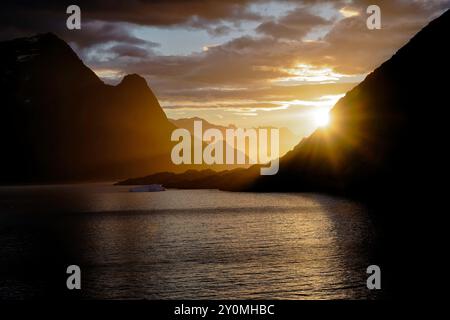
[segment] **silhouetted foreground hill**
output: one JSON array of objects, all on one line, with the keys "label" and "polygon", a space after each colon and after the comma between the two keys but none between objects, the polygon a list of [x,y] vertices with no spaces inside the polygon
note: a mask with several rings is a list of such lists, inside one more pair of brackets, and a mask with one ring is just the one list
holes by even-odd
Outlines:
[{"label": "silhouetted foreground hill", "polygon": [[344,192],[363,194],[390,191],[398,192],[404,188],[431,188],[431,179],[442,173],[436,172],[445,168],[437,157],[442,151],[444,144],[443,125],[445,120],[441,112],[444,104],[448,101],[447,92],[448,82],[441,76],[449,73],[449,51],[446,39],[450,24],[449,10],[422,30],[390,59],[384,63],[336,104],[331,113],[332,122],[329,128],[316,131],[281,160],[279,175],[272,177],[261,177],[253,187],[257,189],[302,190],[335,190]]},{"label": "silhouetted foreground hill", "polygon": [[18,183],[97,179],[111,179],[170,169],[170,134],[175,127],[168,121],[157,100],[144,79],[137,75],[127,75],[118,86],[106,85],[85,65],[65,42],[52,34],[43,34],[32,37],[13,40],[0,43],[0,93],[1,97],[0,140],[2,150],[0,160],[0,183]]},{"label": "silhouetted foreground hill", "polygon": [[447,165],[441,155],[446,144],[444,132],[448,120],[444,115],[444,109],[448,104],[448,81],[441,76],[449,77],[449,50],[447,45],[448,31],[450,27],[450,10],[422,30],[390,59],[384,63],[337,103],[331,113],[332,123],[329,128],[316,130],[311,136],[305,139],[290,152],[280,159],[280,170],[276,176],[259,176],[259,171],[256,166],[245,171],[239,170],[212,175],[207,179],[199,180],[197,185],[190,183],[190,175],[186,173],[175,180],[172,175],[168,181],[164,176],[156,175],[127,181],[123,183],[163,183],[170,187],[188,187],[270,191],[327,191],[377,196],[381,193],[393,192],[394,194],[409,189],[421,190],[436,186],[430,179],[439,176]]}]

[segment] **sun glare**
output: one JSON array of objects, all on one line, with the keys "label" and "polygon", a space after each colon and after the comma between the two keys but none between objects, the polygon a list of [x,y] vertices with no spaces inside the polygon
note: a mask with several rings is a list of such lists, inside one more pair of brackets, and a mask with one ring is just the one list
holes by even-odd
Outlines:
[{"label": "sun glare", "polygon": [[344,7],[339,10],[339,12],[346,18],[360,15],[360,12],[357,10],[353,8],[349,7]]},{"label": "sun glare", "polygon": [[325,127],[329,124],[330,120],[330,118],[328,110],[319,110],[314,113],[314,121],[317,127]]}]

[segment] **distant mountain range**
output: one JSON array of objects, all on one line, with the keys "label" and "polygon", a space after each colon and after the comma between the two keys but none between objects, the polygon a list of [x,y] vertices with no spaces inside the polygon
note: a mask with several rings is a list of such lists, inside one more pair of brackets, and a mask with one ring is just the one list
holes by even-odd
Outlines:
[{"label": "distant mountain range", "polygon": [[[236,126],[232,124],[225,126],[213,124],[205,120],[198,117],[191,117],[193,118],[170,119],[168,120],[177,127],[189,130],[193,135],[194,121],[202,121],[203,130],[213,129],[217,129],[221,131],[224,137],[226,136],[226,129],[236,129]],[[279,128],[279,155],[282,156],[291,150],[302,139],[296,135],[286,127]],[[276,127],[262,127],[262,126],[255,129],[264,129],[262,128],[270,129]]]},{"label": "distant mountain range", "polygon": [[[179,175],[152,175],[142,178],[123,181],[124,184],[161,183],[169,187],[180,187],[215,188],[235,190],[284,191],[327,191],[376,197],[384,192],[394,194],[400,191],[437,187],[431,179],[441,175],[448,165],[444,160],[443,148],[449,143],[445,139],[449,120],[445,113],[448,102],[449,48],[446,41],[450,27],[450,11],[447,11],[423,29],[391,58],[373,72],[361,83],[349,92],[336,104],[331,113],[331,126],[317,130],[310,136],[302,141],[290,152],[280,159],[280,170],[276,176],[259,176],[259,166],[253,166],[247,170],[237,170],[219,173],[208,172],[202,173],[187,172]],[[367,51],[371,48],[360,48]]]}]

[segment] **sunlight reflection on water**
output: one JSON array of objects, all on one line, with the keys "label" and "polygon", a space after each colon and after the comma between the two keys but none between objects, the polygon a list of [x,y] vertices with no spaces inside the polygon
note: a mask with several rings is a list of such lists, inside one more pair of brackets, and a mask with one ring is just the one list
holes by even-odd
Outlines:
[{"label": "sunlight reflection on water", "polygon": [[0,238],[10,250],[0,249],[0,254],[13,261],[18,259],[14,249],[19,247],[40,252],[48,250],[35,241],[33,245],[20,243],[24,238],[16,235],[18,221],[15,217],[33,210],[33,228],[44,229],[40,216],[51,212],[51,228],[66,230],[58,235],[60,242],[69,244],[71,261],[81,266],[83,273],[83,296],[87,298],[116,299],[350,299],[371,298],[372,293],[366,288],[366,269],[369,264],[372,237],[372,228],[364,207],[348,200],[313,194],[232,193],[213,190],[171,190],[155,193],[128,193],[128,188],[97,185],[85,186],[0,188],[3,227]]}]

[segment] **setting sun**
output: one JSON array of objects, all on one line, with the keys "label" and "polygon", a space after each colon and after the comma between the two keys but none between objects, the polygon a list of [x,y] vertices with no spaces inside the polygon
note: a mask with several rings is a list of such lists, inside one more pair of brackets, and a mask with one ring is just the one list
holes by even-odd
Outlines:
[{"label": "setting sun", "polygon": [[330,118],[328,110],[319,110],[314,113],[314,121],[316,126],[320,127],[324,127],[328,125],[330,121]]}]

